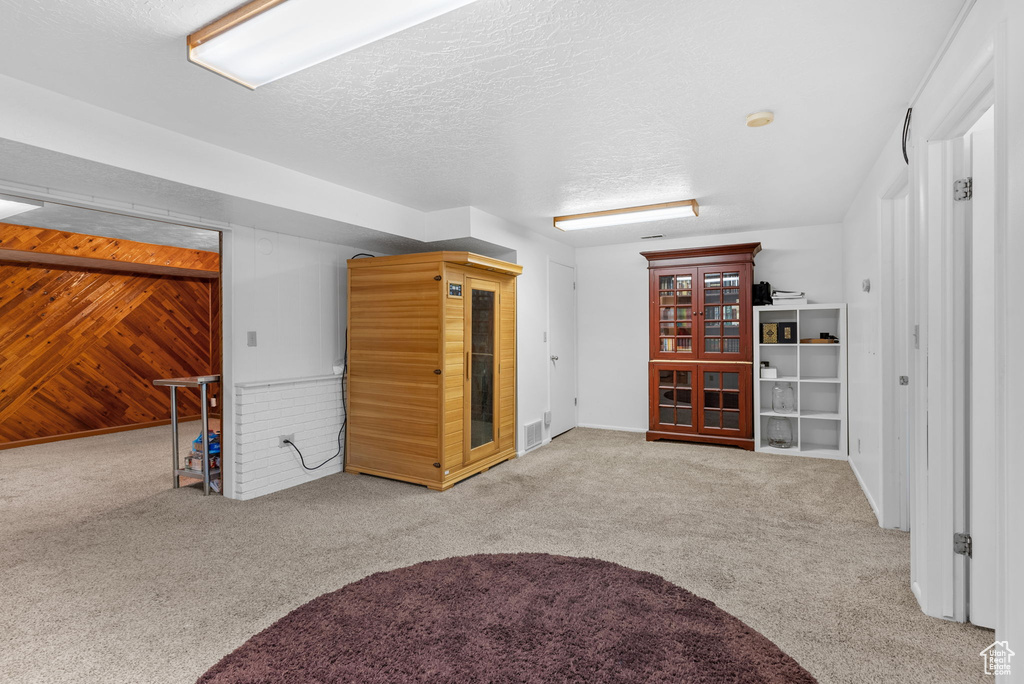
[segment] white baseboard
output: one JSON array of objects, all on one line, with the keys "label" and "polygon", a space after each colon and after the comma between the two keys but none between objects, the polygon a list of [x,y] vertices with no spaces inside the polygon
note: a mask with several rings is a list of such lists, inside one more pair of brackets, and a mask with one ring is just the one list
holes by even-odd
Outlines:
[{"label": "white baseboard", "polygon": [[864,481],[857,468],[855,461],[851,457],[848,462],[857,480],[859,485],[867,500],[875,516],[879,526],[883,527],[881,512],[871,494],[865,485]]},{"label": "white baseboard", "polygon": [[646,433],[648,428],[639,428],[616,426],[589,424],[584,424],[580,423],[577,427],[596,429],[637,433]]}]

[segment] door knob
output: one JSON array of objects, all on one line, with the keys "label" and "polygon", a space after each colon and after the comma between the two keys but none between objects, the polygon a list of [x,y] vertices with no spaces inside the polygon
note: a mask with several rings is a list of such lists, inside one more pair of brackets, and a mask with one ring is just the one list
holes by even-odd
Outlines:
[{"label": "door knob", "polygon": [[556,361],[560,358],[556,355],[551,355],[550,359],[553,361]]}]

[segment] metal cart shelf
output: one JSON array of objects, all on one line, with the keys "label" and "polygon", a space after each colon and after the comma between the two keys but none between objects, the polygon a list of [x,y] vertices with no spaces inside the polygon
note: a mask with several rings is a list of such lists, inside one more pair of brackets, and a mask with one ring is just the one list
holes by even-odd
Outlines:
[{"label": "metal cart shelf", "polygon": [[[220,474],[221,469],[210,469],[208,394],[208,385],[220,382],[220,375],[208,375],[154,380],[154,386],[165,386],[170,388],[170,396],[172,431],[172,473],[174,489],[180,486],[180,477],[201,478],[203,482],[204,495],[209,495],[211,476]],[[203,471],[180,467],[179,458],[178,420],[177,409],[177,389],[180,387],[198,388],[201,396],[201,412],[203,455]]]}]

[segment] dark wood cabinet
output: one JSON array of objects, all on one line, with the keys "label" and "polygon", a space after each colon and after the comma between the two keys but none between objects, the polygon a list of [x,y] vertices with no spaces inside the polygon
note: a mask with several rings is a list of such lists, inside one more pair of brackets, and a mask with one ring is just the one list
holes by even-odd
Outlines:
[{"label": "dark wood cabinet", "polygon": [[760,242],[726,246],[641,253],[649,262],[650,286],[649,307],[650,311],[649,416],[648,440],[671,439],[733,445],[753,450],[752,374],[753,342],[751,297],[754,257],[761,250]]}]

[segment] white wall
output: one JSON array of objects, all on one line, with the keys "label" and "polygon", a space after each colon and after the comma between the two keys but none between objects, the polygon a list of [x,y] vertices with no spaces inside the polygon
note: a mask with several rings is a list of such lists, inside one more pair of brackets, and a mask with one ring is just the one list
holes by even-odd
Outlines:
[{"label": "white wall", "polygon": [[639,252],[753,242],[761,242],[763,251],[755,258],[755,281],[769,281],[774,288],[806,291],[810,302],[831,303],[842,301],[842,226],[831,225],[751,231],[721,236],[706,236],[577,249],[577,278],[579,361],[579,417],[580,425],[645,432],[648,426],[648,262]]},{"label": "white wall", "polygon": [[[848,305],[848,415],[850,454],[849,460],[881,525],[886,513],[886,505],[899,507],[898,501],[887,501],[883,489],[883,331],[883,298],[892,295],[887,290],[887,282],[882,273],[882,226],[880,210],[881,199],[907,169],[900,152],[902,130],[897,130],[889,139],[844,219],[843,228],[843,296]],[[871,290],[865,293],[861,286],[864,280],[870,280]]]},{"label": "white wall", "polygon": [[[224,359],[225,363],[224,424],[234,426],[234,431],[224,430],[225,454],[225,495],[234,498],[249,498],[338,472],[340,463],[306,474],[292,452],[277,453],[276,434],[296,433],[296,442],[311,464],[321,462],[335,441],[327,433],[338,433],[342,412],[317,409],[315,417],[293,411],[294,406],[304,406],[321,392],[323,383],[301,382],[283,387],[286,397],[278,391],[274,405],[261,400],[260,413],[236,404],[245,385],[332,375],[334,362],[343,357],[346,317],[347,259],[362,251],[356,248],[234,225],[224,236]],[[256,331],[257,346],[248,347],[247,332]],[[253,425],[265,422],[274,434],[264,434]],[[274,413],[274,421],[267,421],[267,412]]]},{"label": "white wall", "polygon": [[[545,337],[548,327],[548,261],[553,260],[569,266],[576,265],[576,252],[573,248],[518,226],[498,217],[473,208],[471,212],[471,229],[473,237],[504,246],[515,251],[517,263],[523,266],[523,274],[517,278],[517,446],[522,455],[524,439],[523,425],[542,419],[544,413],[549,407],[549,350]],[[549,429],[544,426],[544,441],[550,441]]]},{"label": "white wall", "polygon": [[[232,299],[231,343],[230,350],[235,383],[318,376],[331,373],[333,361],[342,357],[346,316],[347,260],[362,249],[236,226],[225,244],[225,259],[231,261],[232,273],[228,295]],[[246,331],[257,332],[257,347],[247,347]]]}]

